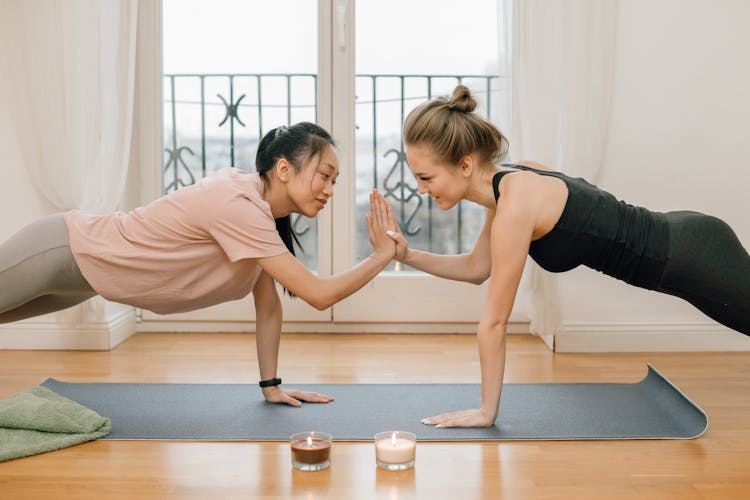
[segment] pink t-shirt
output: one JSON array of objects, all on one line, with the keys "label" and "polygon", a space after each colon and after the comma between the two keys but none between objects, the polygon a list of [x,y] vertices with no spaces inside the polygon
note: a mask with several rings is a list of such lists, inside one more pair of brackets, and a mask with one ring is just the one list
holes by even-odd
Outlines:
[{"label": "pink t-shirt", "polygon": [[125,214],[120,212],[99,216],[73,210],[65,214],[73,256],[83,275],[97,293],[107,299],[163,314],[188,311],[242,298],[250,293],[262,270],[255,259],[277,255],[288,251],[277,231],[270,207],[262,198],[263,184],[258,174],[251,174],[235,168],[225,168],[191,186],[179,190]]}]

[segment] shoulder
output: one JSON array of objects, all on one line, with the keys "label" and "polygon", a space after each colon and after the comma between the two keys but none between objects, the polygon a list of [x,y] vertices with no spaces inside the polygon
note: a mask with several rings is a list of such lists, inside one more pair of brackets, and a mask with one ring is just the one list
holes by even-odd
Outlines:
[{"label": "shoulder", "polygon": [[495,212],[493,216],[493,228],[504,228],[510,223],[526,225],[535,219],[535,214],[539,206],[537,178],[542,176],[526,171],[518,171],[504,175],[498,187],[499,195]]},{"label": "shoulder", "polygon": [[199,182],[214,183],[230,188],[246,188],[251,185],[256,191],[260,186],[262,189],[262,183],[259,174],[248,172],[238,168],[232,167],[226,167],[211,173]]},{"label": "shoulder", "polygon": [[567,188],[564,181],[557,176],[545,174],[539,171],[557,172],[545,166],[534,162],[517,162],[518,165],[527,166],[535,170],[520,170],[504,175],[498,186],[499,197],[498,202],[498,208],[503,203],[522,203],[526,205],[543,205],[551,198],[561,196],[567,197]]},{"label": "shoulder", "polygon": [[228,174],[236,189],[244,195],[255,199],[262,198],[264,187],[263,181],[258,173],[253,173],[234,168],[230,168]]},{"label": "shoulder", "polygon": [[500,195],[498,199],[498,207],[519,201],[528,200],[533,193],[539,181],[541,176],[530,171],[519,170],[504,175],[500,181],[498,187],[498,191]]},{"label": "shoulder", "polygon": [[[500,195],[498,199],[495,219],[514,220],[520,224],[534,227],[546,218],[546,214],[552,205],[557,205],[552,200],[563,199],[567,196],[567,191],[562,180],[530,171],[522,170],[505,175],[498,186]],[[497,225],[503,225],[499,221]]]},{"label": "shoulder", "polygon": [[206,191],[215,201],[219,202],[224,199],[224,202],[241,200],[249,201],[265,210],[268,204],[262,199],[264,188],[263,182],[260,178],[259,174],[247,172],[240,169],[229,167],[217,171],[202,179],[200,183],[203,184]]},{"label": "shoulder", "polygon": [[539,170],[545,171],[556,172],[556,170],[549,167],[540,163],[533,161],[525,160],[516,162],[517,165],[525,166]]}]

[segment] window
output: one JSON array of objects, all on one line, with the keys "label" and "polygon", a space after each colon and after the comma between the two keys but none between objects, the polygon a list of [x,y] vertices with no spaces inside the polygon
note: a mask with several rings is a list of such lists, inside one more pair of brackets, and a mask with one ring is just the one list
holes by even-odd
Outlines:
[{"label": "window", "polygon": [[[472,0],[460,2],[441,0],[359,0],[356,4],[356,162],[357,172],[356,219],[361,220],[369,209],[368,192],[376,186],[393,205],[403,231],[413,248],[440,253],[459,253],[471,250],[484,222],[484,209],[464,201],[449,211],[440,211],[429,198],[418,194],[415,180],[406,163],[401,136],[401,125],[408,112],[433,96],[450,95],[458,82],[467,85],[479,101],[478,112],[492,120],[499,98],[500,88],[497,67],[497,18],[495,2]],[[356,238],[356,256],[359,261],[369,254],[366,227],[359,226]]]},{"label": "window", "polygon": [[[459,81],[469,86],[479,101],[478,111],[493,120],[497,118],[502,85],[497,75],[497,22],[495,2],[472,0],[459,3],[442,0],[318,0],[281,0],[276,2],[163,0],[164,95],[163,174],[164,193],[182,187],[219,168],[231,165],[254,172],[254,157],[259,137],[275,126],[306,120],[315,121],[329,130],[339,144],[341,170],[331,208],[324,209],[315,220],[296,218],[295,228],[306,250],[301,260],[322,275],[344,271],[371,253],[364,217],[371,188],[378,187],[390,200],[412,247],[443,253],[470,251],[484,220],[483,210],[467,203],[444,213],[416,192],[416,182],[406,164],[400,133],[402,120],[415,105],[433,96],[450,93]],[[461,330],[454,325],[477,322],[484,299],[483,287],[442,280],[393,264],[364,289],[325,312],[315,311],[300,301],[284,300],[285,326],[290,322],[452,322],[451,332]],[[246,321],[252,306],[246,300],[176,317],[180,320]]]},{"label": "window", "polygon": [[[317,4],[304,0],[280,0],[272,2],[249,2],[245,0],[223,0],[208,2],[200,0],[163,0],[164,33],[163,39],[164,153],[162,190],[164,194],[194,183],[211,172],[230,166],[254,172],[257,143],[266,132],[278,126],[304,121],[317,122]],[[314,221],[301,216],[293,216],[294,229],[306,251],[299,256],[310,269],[317,269],[317,226]]]}]

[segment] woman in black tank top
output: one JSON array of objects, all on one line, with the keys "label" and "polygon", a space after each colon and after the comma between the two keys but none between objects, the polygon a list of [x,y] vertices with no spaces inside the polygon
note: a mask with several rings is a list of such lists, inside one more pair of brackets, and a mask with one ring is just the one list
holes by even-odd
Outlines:
[{"label": "woman in black tank top", "polygon": [[424,423],[444,427],[469,427],[492,426],[497,418],[505,361],[505,331],[527,255],[549,272],[562,272],[584,265],[633,285],[681,297],[715,320],[739,332],[750,335],[750,257],[731,228],[720,219],[692,211],[660,213],[627,204],[581,178],[573,178],[537,165],[496,165],[507,151],[507,139],[490,123],[472,112],[477,105],[466,86],[458,85],[451,98],[438,97],[415,108],[403,124],[408,163],[417,180],[420,194],[429,194],[444,211],[465,199],[487,207],[487,218],[474,249],[468,254],[445,256],[409,249],[384,198],[376,193],[372,200],[375,209],[385,206],[397,231],[389,233],[397,243],[396,259],[412,267],[445,278],[476,283],[490,279],[486,305],[478,330],[482,383],[482,407],[425,418]]}]

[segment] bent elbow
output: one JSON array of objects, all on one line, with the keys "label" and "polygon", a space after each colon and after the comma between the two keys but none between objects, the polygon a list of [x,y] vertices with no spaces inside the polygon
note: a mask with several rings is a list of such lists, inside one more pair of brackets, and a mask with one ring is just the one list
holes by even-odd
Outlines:
[{"label": "bent elbow", "polygon": [[478,275],[473,277],[469,282],[476,285],[480,285],[484,283],[490,277],[490,273],[488,272],[482,272],[482,273]]},{"label": "bent elbow", "polygon": [[325,302],[317,298],[313,299],[305,299],[305,303],[306,302],[311,306],[317,310],[321,311],[326,310],[327,306]]},{"label": "bent elbow", "polygon": [[480,276],[475,279],[474,284],[479,285],[483,284],[489,277],[489,273]]},{"label": "bent elbow", "polygon": [[306,286],[301,289],[298,296],[308,304],[317,310],[323,311],[329,308],[337,302],[335,292],[331,287],[327,286],[327,282],[323,279],[317,278],[312,286]]},{"label": "bent elbow", "polygon": [[320,311],[323,311],[329,308],[332,304],[325,302],[318,301],[317,303],[311,304],[314,308]]},{"label": "bent elbow", "polygon": [[318,295],[310,300],[305,301],[317,310],[323,311],[329,308],[336,302],[334,299]]}]

